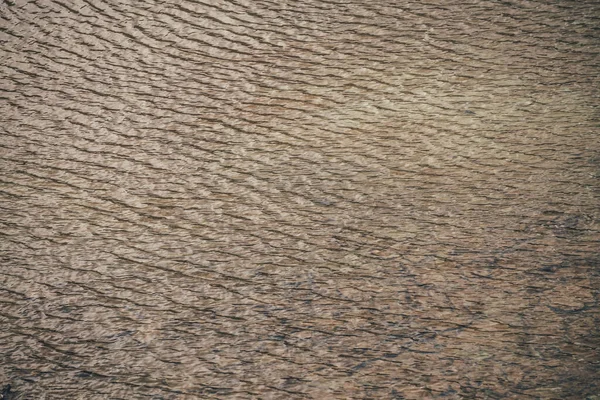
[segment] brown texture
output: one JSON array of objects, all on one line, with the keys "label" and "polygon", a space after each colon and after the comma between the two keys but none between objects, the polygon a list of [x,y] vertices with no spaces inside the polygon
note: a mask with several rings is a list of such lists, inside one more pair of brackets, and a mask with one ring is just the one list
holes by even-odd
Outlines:
[{"label": "brown texture", "polygon": [[600,5],[595,1],[477,1],[314,0],[88,1],[5,0],[1,5],[0,202],[0,385],[12,385],[3,397],[18,399],[363,399],[483,398],[597,399],[600,392],[599,119]]}]

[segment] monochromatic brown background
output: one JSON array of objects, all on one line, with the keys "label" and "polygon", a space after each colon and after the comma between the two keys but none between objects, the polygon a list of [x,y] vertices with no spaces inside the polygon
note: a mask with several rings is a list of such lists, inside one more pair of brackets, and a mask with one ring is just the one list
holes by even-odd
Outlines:
[{"label": "monochromatic brown background", "polygon": [[0,210],[0,381],[8,399],[597,399],[600,392],[599,122],[600,6],[596,1],[199,0],[167,1],[5,0],[1,3]]}]

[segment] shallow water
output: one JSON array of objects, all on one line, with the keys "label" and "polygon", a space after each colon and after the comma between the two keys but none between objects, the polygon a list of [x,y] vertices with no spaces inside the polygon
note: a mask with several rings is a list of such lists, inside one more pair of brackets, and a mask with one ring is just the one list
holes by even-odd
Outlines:
[{"label": "shallow water", "polygon": [[600,391],[599,280],[599,39],[600,7],[594,1],[431,2],[363,1],[182,1],[169,5],[159,2],[37,1],[2,2],[2,87],[0,151],[0,385],[10,384],[6,399],[247,399],[355,399],[491,398],[593,399]]}]

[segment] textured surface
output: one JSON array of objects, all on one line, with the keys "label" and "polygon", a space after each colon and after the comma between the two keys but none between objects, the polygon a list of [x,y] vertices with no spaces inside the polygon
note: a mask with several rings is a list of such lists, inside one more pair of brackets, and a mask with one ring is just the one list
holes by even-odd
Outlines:
[{"label": "textured surface", "polygon": [[444,1],[414,2],[389,0],[221,1],[5,1],[1,4],[0,203],[0,385],[11,384],[6,399],[193,399],[197,398],[326,399],[514,398],[591,399],[600,392],[599,132],[600,5],[593,1]]}]

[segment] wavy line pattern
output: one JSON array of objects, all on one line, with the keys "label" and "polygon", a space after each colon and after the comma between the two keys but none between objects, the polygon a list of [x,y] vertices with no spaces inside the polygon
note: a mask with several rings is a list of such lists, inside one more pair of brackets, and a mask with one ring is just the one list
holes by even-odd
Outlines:
[{"label": "wavy line pattern", "polygon": [[0,384],[10,384],[3,398],[94,399],[190,399],[203,398],[326,399],[519,398],[580,399],[600,393],[599,344],[599,124],[600,8],[596,1],[488,1],[228,0],[149,1],[29,0],[0,3],[2,97],[0,105],[0,350]]}]

